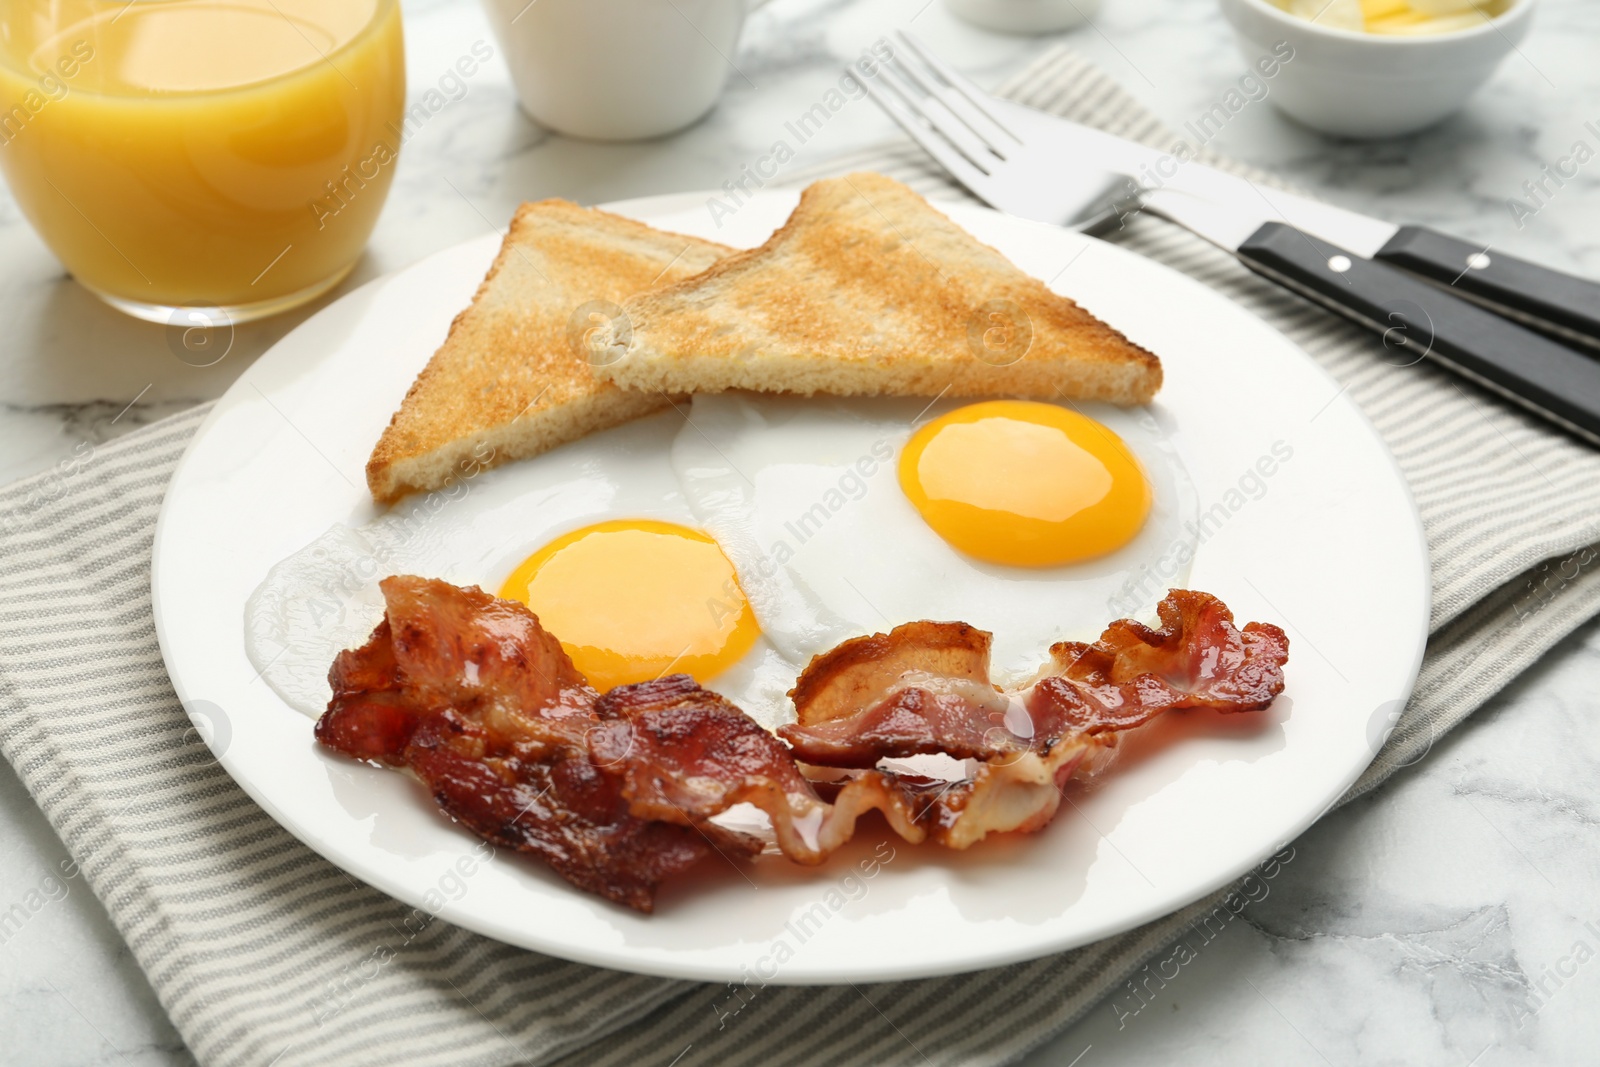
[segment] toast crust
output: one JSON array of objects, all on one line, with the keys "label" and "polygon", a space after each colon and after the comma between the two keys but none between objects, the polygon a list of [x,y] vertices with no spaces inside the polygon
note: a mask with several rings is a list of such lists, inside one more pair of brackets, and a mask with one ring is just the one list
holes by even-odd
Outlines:
[{"label": "toast crust", "polygon": [[[554,199],[522,205],[470,306],[455,317],[444,342],[415,380],[374,449],[365,471],[373,499],[387,505],[409,492],[433,490],[492,466],[537,454],[583,436],[667,407],[670,398],[659,390],[629,392],[596,377],[573,337],[603,320],[608,308],[653,285],[693,276],[733,250],[698,238],[664,232],[617,215]],[[574,315],[589,303],[596,303],[594,318]]]},{"label": "toast crust", "polygon": [[595,337],[607,350],[595,373],[630,389],[684,393],[743,389],[797,393],[1056,397],[1147,404],[1162,384],[1159,359],[978,241],[909,188],[879,174],[858,173],[808,186],[790,219],[760,248],[732,254],[698,275],[636,296],[623,304],[630,338],[614,328]]}]

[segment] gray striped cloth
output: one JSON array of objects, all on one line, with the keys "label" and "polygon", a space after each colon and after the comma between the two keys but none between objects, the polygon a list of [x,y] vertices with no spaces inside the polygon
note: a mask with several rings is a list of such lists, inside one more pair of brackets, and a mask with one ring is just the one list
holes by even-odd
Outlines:
[{"label": "gray striped cloth", "polygon": [[[547,1064],[998,1064],[1012,1060],[1085,1012],[1222,902],[1220,896],[1100,943],[1038,961],[965,976],[889,984],[761,990],[730,1019],[728,988],[626,975],[527,953],[416,914],[307,851],[255,805],[212,760],[171,690],[157,648],[149,601],[151,536],[166,483],[205,411],[199,408],[75,456],[50,472],[0,490],[0,747],[56,828],[203,1065]],[[1395,367],[1375,339],[1277,292],[1213,249],[1158,222],[1139,219],[1120,238],[1128,247],[1203,280],[1278,327],[1325,365],[1369,415],[1398,458],[1422,511],[1435,567],[1433,631],[1418,688],[1397,729],[1351,795],[1363,793],[1406,764],[1583,620],[1600,611],[1600,582],[1590,546],[1600,539],[1600,455],[1425,366]],[[1020,100],[1168,148],[1174,137],[1098,71],[1057,49],[1014,78],[1008,91]],[[882,169],[933,195],[957,195],[913,150],[898,144],[831,164],[828,170]]]}]

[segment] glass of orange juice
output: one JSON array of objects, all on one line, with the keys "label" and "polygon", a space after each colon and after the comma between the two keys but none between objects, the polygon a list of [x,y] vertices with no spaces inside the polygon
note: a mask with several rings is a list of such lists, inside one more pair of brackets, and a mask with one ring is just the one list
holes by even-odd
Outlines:
[{"label": "glass of orange juice", "polygon": [[398,0],[0,0],[0,166],[23,213],[79,282],[117,308],[150,321],[173,322],[181,309],[208,308],[232,323],[265,316],[310,300],[338,283],[352,269],[378,218],[398,157],[405,92],[403,41]]}]

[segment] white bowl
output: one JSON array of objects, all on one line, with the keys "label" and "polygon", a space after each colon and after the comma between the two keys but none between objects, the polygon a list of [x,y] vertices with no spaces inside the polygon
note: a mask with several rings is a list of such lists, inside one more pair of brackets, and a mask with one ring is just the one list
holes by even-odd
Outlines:
[{"label": "white bowl", "polygon": [[1220,0],[1223,13],[1236,32],[1241,50],[1250,66],[1287,44],[1294,52],[1270,81],[1268,97],[1285,114],[1318,131],[1351,138],[1383,138],[1407,134],[1437,123],[1461,108],[1527,34],[1536,0],[1512,0],[1503,13],[1471,29],[1431,35],[1401,36],[1370,34],[1327,27],[1292,15],[1266,0]]},{"label": "white bowl", "polygon": [[955,14],[966,21],[983,28],[1011,34],[1039,34],[1059,32],[1080,26],[1099,12],[1100,0],[946,0],[946,6]]}]

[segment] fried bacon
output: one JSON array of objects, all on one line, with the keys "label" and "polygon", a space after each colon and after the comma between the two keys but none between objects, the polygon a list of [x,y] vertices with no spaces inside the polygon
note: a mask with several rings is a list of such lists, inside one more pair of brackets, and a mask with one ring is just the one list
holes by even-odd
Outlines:
[{"label": "fried bacon", "polygon": [[[1095,644],[1064,642],[1053,645],[1047,675],[1024,690],[1006,693],[988,681],[990,635],[959,623],[913,622],[882,634],[850,640],[812,661],[791,691],[798,722],[778,730],[801,760],[830,767],[874,767],[881,758],[940,752],[959,758],[993,759],[1024,751],[1047,752],[1065,737],[1121,731],[1141,725],[1166,710],[1203,707],[1229,713],[1264,709],[1282,689],[1288,639],[1276,625],[1253,623],[1236,630],[1230,610],[1211,594],[1175,589],[1157,606],[1162,628],[1154,630],[1127,619],[1112,623]],[[952,670],[926,669],[935,660]]]},{"label": "fried bacon", "polygon": [[[633,815],[619,779],[589,758],[589,736],[602,722],[594,711],[598,699],[561,648],[524,606],[440,581],[392,576],[381,583],[388,611],[365,647],[339,654],[329,675],[334,697],[315,729],[318,742],[348,755],[410,770],[427,786],[443,811],[492,843],[537,855],[573,884],[644,912],[652,909],[655,888],[667,877],[688,868],[711,853],[711,843],[697,830]],[[721,845],[753,853],[760,842],[725,839]]]},{"label": "fried bacon", "polygon": [[1226,713],[1264,710],[1284,688],[1282,668],[1288,657],[1288,638],[1278,626],[1254,622],[1235,629],[1232,613],[1218,598],[1199,591],[1174,590],[1157,606],[1162,628],[1154,630],[1125,618],[1112,623],[1094,645],[1067,641],[1051,647],[1052,670],[1025,698],[1032,719],[1051,732],[1075,730],[1090,734],[1134,728],[1170,709],[1207,708]]},{"label": "fried bacon", "polygon": [[[1137,727],[1168,710],[1204,707],[1227,713],[1265,709],[1283,688],[1282,666],[1288,655],[1288,639],[1276,625],[1253,623],[1237,630],[1227,606],[1207,593],[1174,590],[1157,606],[1162,628],[1154,630],[1127,619],[1112,623],[1095,643],[1062,642],[1052,647],[1048,674],[1025,689],[1006,693],[988,681],[989,634],[958,623],[914,622],[885,633],[852,640],[813,660],[792,691],[798,722],[778,729],[800,760],[828,768],[874,768],[885,758],[937,753],[982,761],[975,773],[953,785],[941,786],[915,818],[939,844],[963,849],[993,832],[1039,829],[1057,813],[1063,784],[1117,732]],[[867,770],[845,789],[875,779],[908,802],[927,786],[890,772]]]},{"label": "fried bacon", "polygon": [[815,658],[789,692],[797,711],[797,724],[779,729],[801,760],[822,766],[872,768],[882,759],[940,752],[958,759],[985,758],[1018,748],[1006,722],[1016,720],[1007,698],[989,681],[990,634],[962,623],[919,621],[897,627],[890,633],[852,639]]},{"label": "fried bacon", "polygon": [[[963,849],[994,832],[1039,830],[1055,815],[1066,782],[1121,732],[1172,709],[1202,707],[1231,712],[1263,709],[1281,690],[1288,642],[1278,627],[1254,623],[1237,630],[1225,605],[1207,594],[1174,590],[1160,606],[1161,628],[1114,622],[1097,642],[1056,644],[1044,677],[1025,689],[1006,692],[989,681],[990,634],[959,623],[917,622],[843,644],[813,661],[792,690],[799,721],[773,735],[728,701],[681,674],[597,694],[525,606],[435,580],[393,576],[381,583],[388,611],[366,646],[339,654],[329,675],[335,696],[315,729],[319,742],[348,755],[408,770],[427,785],[441,809],[489,841],[538,856],[575,885],[648,913],[658,884],[716,851],[731,857],[759,852],[761,842],[715,821],[735,805],[750,804],[768,815],[777,847],[797,863],[819,864],[853,835],[859,817],[876,810],[903,839]],[[883,763],[933,753],[973,762],[965,775],[947,781]]]},{"label": "fried bacon", "polygon": [[735,706],[683,674],[618,688],[602,697],[597,708],[606,722],[591,736],[591,755],[599,765],[614,769],[624,778],[623,790],[635,815],[709,830],[717,826],[711,820],[738,803],[749,803],[769,816],[778,848],[791,860],[817,865],[852,837],[857,819],[870,810],[881,810],[894,829],[910,841],[922,841],[927,831],[919,824],[926,804],[877,780],[845,783],[830,805],[819,796],[814,783],[804,777],[785,744]]},{"label": "fried bacon", "polygon": [[749,803],[769,814],[780,849],[801,862],[817,863],[851,835],[847,832],[823,848],[820,833],[831,812],[802,774],[784,744],[723,697],[702,688],[688,675],[673,675],[655,681],[615,688],[600,699],[599,710],[608,721],[595,733],[590,752],[597,762],[620,773],[633,811],[641,816],[689,826],[707,827],[711,819],[739,803]]}]

